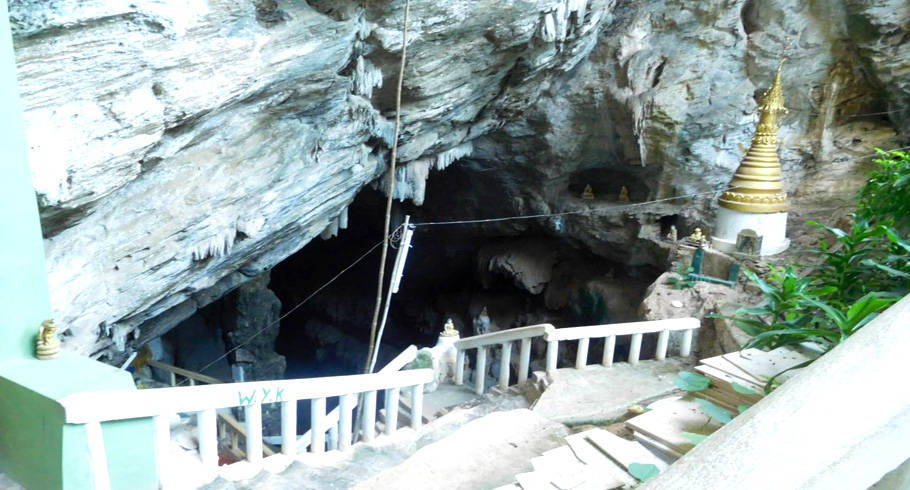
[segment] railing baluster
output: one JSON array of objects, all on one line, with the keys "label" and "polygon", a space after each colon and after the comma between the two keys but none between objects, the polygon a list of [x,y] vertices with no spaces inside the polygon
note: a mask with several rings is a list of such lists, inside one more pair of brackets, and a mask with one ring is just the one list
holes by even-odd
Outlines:
[{"label": "railing baluster", "polygon": [[191,386],[195,386],[196,382],[196,380],[194,378],[190,377],[188,378],[189,382],[190,387]]},{"label": "railing baluster", "polygon": [[423,384],[411,387],[411,428],[418,432],[422,426],[423,398]]},{"label": "railing baluster", "polygon": [[605,343],[602,364],[605,367],[612,367],[614,354],[615,353],[616,335],[610,335],[605,338]]},{"label": "railing baluster", "polygon": [[328,450],[337,450],[338,446],[338,424],[331,424],[327,432],[327,444]]},{"label": "railing baluster", "polygon": [[477,350],[477,365],[474,373],[475,379],[475,392],[478,394],[483,394],[485,388],[486,366],[486,347],[481,346]]},{"label": "railing baluster", "polygon": [[655,359],[660,360],[664,360],[666,357],[668,345],[669,333],[670,333],[668,329],[665,329],[659,332],[656,350]]},{"label": "railing baluster", "polygon": [[200,455],[201,460],[204,467],[207,471],[217,471],[218,462],[217,437],[217,415],[215,409],[208,409],[197,413],[197,436]]},{"label": "railing baluster", "polygon": [[297,400],[285,401],[281,403],[281,424],[282,446],[282,453],[288,456],[294,457],[297,453]]},{"label": "railing baluster", "polygon": [[352,415],[356,394],[345,394],[340,397],[339,404],[339,450],[343,450],[347,449],[351,446],[352,432]]},{"label": "railing baluster", "polygon": [[369,442],[373,440],[375,436],[376,396],[376,391],[365,392],[363,407],[361,411],[362,415],[362,441]]},{"label": "railing baluster", "polygon": [[315,453],[323,453],[325,450],[325,433],[326,429],[324,425],[324,421],[326,409],[326,398],[315,398],[311,400],[311,437],[310,452]]},{"label": "railing baluster", "polygon": [[518,383],[521,384],[527,381],[530,365],[531,343],[531,339],[529,338],[521,339],[520,356],[518,378]]},{"label": "railing baluster", "polygon": [[589,344],[589,338],[582,338],[584,339],[579,339],[575,367],[576,369],[580,369],[584,368],[587,364],[587,360]]},{"label": "railing baluster", "polygon": [[263,460],[262,421],[262,407],[260,403],[255,403],[244,407],[245,411],[246,443],[246,457],[248,462],[258,465]]},{"label": "railing baluster", "polygon": [[165,456],[169,454],[170,440],[170,421],[167,415],[162,414],[154,417],[155,433],[155,445],[156,455],[157,473],[159,477],[159,488],[170,488],[169,482],[165,481],[165,476],[170,471],[165,468]]},{"label": "railing baluster", "polygon": [[512,342],[506,342],[501,345],[502,350],[500,364],[499,383],[499,387],[503,389],[507,389],[509,384],[510,370],[510,361],[512,346]]},{"label": "railing baluster", "polygon": [[457,350],[454,378],[454,383],[457,385],[462,385],[463,383],[465,364],[465,351],[461,349]]},{"label": "railing baluster", "polygon": [[177,383],[176,379],[176,375],[174,372],[170,372],[169,374],[170,378],[170,386],[174,387]]},{"label": "railing baluster", "polygon": [[548,342],[546,357],[546,370],[548,375],[554,375],[557,369],[558,351],[558,347],[559,341],[553,340]]},{"label": "railing baluster", "polygon": [[385,390],[385,434],[394,434],[397,430],[400,389],[397,387]]},{"label": "railing baluster", "polygon": [[691,355],[691,351],[694,329],[688,329],[683,331],[683,334],[680,346],[680,356],[687,357]]},{"label": "railing baluster", "polygon": [[642,333],[637,333],[632,335],[631,339],[629,355],[628,362],[631,364],[636,364],[639,362],[640,352],[642,340]]},{"label": "railing baluster", "polygon": [[91,464],[91,474],[94,481],[94,488],[97,490],[110,490],[111,484],[105,447],[104,443],[102,427],[100,422],[88,422],[85,426]]}]

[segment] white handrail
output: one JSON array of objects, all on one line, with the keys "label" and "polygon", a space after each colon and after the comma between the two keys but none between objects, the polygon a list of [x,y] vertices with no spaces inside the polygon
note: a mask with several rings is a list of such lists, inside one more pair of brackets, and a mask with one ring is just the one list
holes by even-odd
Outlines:
[{"label": "white handrail", "polygon": [[[384,367],[378,371],[379,373],[396,372],[400,370],[416,358],[418,350],[415,345],[410,345]],[[333,427],[338,424],[342,406],[340,404],[326,415],[325,422],[326,426]],[[298,443],[303,448],[307,447],[311,444],[312,434],[312,428],[297,438]],[[351,410],[357,406],[357,399],[355,396],[351,402]]]},{"label": "white handrail", "polygon": [[655,359],[660,360],[666,358],[671,331],[683,331],[679,346],[680,356],[690,356],[694,330],[700,327],[700,321],[692,317],[660,320],[563,328],[556,328],[550,323],[494,332],[462,339],[454,343],[457,350],[454,378],[455,384],[460,385],[464,383],[465,351],[472,348],[477,348],[475,376],[475,393],[482,394],[485,390],[485,375],[487,367],[487,347],[499,344],[502,352],[498,385],[505,390],[509,384],[512,342],[520,341],[518,379],[519,384],[527,380],[530,362],[531,343],[533,338],[542,337],[547,343],[546,368],[548,374],[555,374],[557,367],[560,341],[578,340],[575,368],[580,369],[587,365],[588,352],[591,338],[605,338],[602,364],[606,367],[612,367],[617,335],[631,335],[628,362],[632,364],[639,363],[643,334],[658,333]]},{"label": "white handrail", "polygon": [[64,408],[66,422],[79,424],[155,416],[177,412],[198,412],[213,409],[339,396],[348,394],[414,386],[428,383],[433,380],[433,372],[430,368],[404,371],[331,377],[188,386],[142,390],[112,390],[76,393],[63,398],[59,402]]},{"label": "white handrail", "polygon": [[475,348],[529,338],[542,336],[555,329],[554,325],[548,324],[540,324],[499,331],[465,338],[455,342],[455,347],[460,350]]},{"label": "white handrail", "polygon": [[696,329],[700,327],[700,321],[695,318],[680,318],[659,320],[585,326],[553,329],[546,333],[545,340],[550,341],[561,341],[576,340],[588,338],[600,338],[610,336],[639,334],[646,333],[656,333],[666,330],[670,331]]}]

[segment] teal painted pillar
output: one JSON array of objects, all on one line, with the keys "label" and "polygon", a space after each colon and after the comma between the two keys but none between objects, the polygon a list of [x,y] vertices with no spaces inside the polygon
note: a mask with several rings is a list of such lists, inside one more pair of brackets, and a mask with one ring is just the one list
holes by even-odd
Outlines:
[{"label": "teal painted pillar", "polygon": [[[87,432],[83,425],[65,424],[65,413],[57,400],[72,393],[110,389],[135,390],[131,376],[125,372],[85,357],[64,353],[59,359],[38,362],[33,356],[35,336],[42,321],[52,316],[39,215],[28,162],[22,108],[19,97],[7,0],[0,0],[0,156],[0,294],[0,470],[29,489],[90,490],[98,478],[90,470]],[[152,490],[158,488],[153,421],[147,418],[103,423],[102,428],[110,481],[114,490]]]},{"label": "teal painted pillar", "polygon": [[22,111],[17,82],[15,60],[6,0],[0,0],[0,108],[0,149],[3,155],[0,182],[0,228],[3,237],[0,243],[0,360],[31,357],[35,335],[41,322],[51,316],[51,311],[42,237],[36,200],[29,169]]}]

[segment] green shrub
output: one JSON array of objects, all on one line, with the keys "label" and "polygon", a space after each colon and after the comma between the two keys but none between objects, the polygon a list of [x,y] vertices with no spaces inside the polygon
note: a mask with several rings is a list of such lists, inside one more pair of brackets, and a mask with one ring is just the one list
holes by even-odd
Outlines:
[{"label": "green shrub", "polygon": [[910,290],[910,170],[910,158],[904,152],[880,153],[879,168],[871,173],[869,180],[857,196],[858,204],[851,228],[846,231],[812,221],[807,222],[826,231],[833,236],[833,241],[822,240],[815,251],[821,258],[819,265],[809,268],[790,266],[771,271],[766,281],[749,270],[745,275],[761,289],[764,301],[756,307],[739,309],[734,318],[738,326],[752,337],[745,347],[771,348],[805,342],[813,342],[828,350],[848,338]]}]

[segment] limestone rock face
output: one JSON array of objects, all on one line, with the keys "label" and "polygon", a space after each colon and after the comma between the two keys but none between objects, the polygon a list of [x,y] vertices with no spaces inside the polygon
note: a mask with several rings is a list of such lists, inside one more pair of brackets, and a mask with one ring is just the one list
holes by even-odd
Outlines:
[{"label": "limestone rock face", "polygon": [[[391,139],[404,2],[221,0],[181,3],[155,1],[9,0],[34,183],[41,212],[53,306],[66,348],[87,354],[112,352],[164,331],[203,306],[284,259],[325,230],[328,236],[347,225],[346,208],[360,189],[384,176]],[[710,223],[711,191],[727,183],[752,134],[756,94],[768,85],[786,36],[794,39],[785,73],[785,92],[791,112],[781,131],[785,179],[791,191],[811,205],[846,191],[873,146],[895,147],[897,134],[907,139],[909,114],[907,6],[903,0],[845,1],[844,5],[792,0],[740,0],[625,2],[614,0],[508,0],[495,2],[412,0],[399,158],[396,196],[420,204],[427,198],[428,184],[453,162],[484,176],[464,189],[460,217],[559,212],[591,205],[576,199],[587,182],[598,196],[611,199],[626,185],[633,202],[698,192],[698,200],[635,213],[568,216],[541,224],[499,227],[516,233],[531,228],[569,238],[599,255],[643,265],[659,263],[657,218],[668,213]],[[887,113],[869,118],[851,115],[870,112]]]}]

